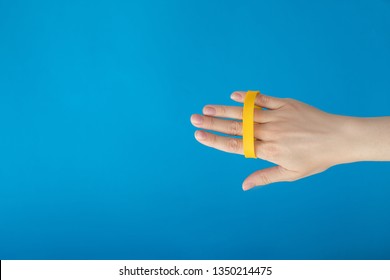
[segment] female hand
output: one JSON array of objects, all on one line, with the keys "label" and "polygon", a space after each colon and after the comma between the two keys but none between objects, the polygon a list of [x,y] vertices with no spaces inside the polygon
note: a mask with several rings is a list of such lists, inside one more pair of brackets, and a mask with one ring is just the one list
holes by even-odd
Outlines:
[{"label": "female hand", "polygon": [[[247,177],[243,183],[243,189],[247,190],[257,186],[284,181],[292,181],[321,172],[334,165],[359,160],[360,154],[355,138],[354,118],[329,114],[301,102],[291,99],[276,98],[260,94],[256,99],[255,104],[269,110],[255,109],[254,119],[255,151],[257,157],[276,164],[276,166],[255,172]],[[203,115],[195,114],[191,116],[191,121],[194,126],[203,129],[221,132],[230,135],[242,135],[242,106],[207,105],[203,109]],[[230,153],[243,154],[243,146],[242,139],[225,136],[221,136],[199,129],[194,135],[201,144]],[[231,98],[238,102],[243,103],[245,92],[238,91],[232,93]]]}]

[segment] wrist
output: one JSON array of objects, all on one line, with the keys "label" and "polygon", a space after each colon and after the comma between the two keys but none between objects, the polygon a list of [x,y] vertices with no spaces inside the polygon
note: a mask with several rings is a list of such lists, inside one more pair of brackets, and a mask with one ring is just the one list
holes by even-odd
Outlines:
[{"label": "wrist", "polygon": [[363,127],[366,125],[363,118],[352,117],[346,116],[341,116],[335,115],[333,120],[336,126],[337,136],[336,147],[337,145],[337,155],[335,159],[334,165],[339,164],[350,163],[360,161],[365,161],[368,157],[368,153],[364,144],[365,141],[361,139],[364,137],[364,131]]},{"label": "wrist", "polygon": [[339,163],[347,163],[361,161],[386,161],[390,160],[390,117],[364,118],[352,117],[338,116],[340,125],[342,149],[340,151],[340,156]]}]

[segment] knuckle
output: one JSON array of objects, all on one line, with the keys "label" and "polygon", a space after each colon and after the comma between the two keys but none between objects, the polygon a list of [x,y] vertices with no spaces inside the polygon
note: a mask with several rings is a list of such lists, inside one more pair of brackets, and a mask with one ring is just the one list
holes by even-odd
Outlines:
[{"label": "knuckle", "polygon": [[232,138],[230,139],[228,139],[227,143],[227,147],[230,152],[234,153],[238,153],[240,149],[240,144],[238,139]]},{"label": "knuckle", "polygon": [[[255,136],[259,139],[265,141],[277,141],[274,143],[275,142],[269,143],[266,144],[268,145],[276,145],[275,143],[277,142],[284,137],[285,133],[286,133],[282,126],[280,122],[278,123],[269,123],[257,125],[255,125]],[[271,151],[276,148],[272,147],[269,147]],[[269,148],[267,147],[266,147],[267,150]]]},{"label": "knuckle", "polygon": [[223,116],[226,115],[227,108],[225,107],[227,106],[222,105],[218,107],[219,111],[219,114]]},{"label": "knuckle", "polygon": [[[269,133],[269,138],[277,142],[278,142],[283,139],[284,139],[286,135],[286,131],[281,129],[282,128],[275,128],[271,131],[267,133]],[[280,148],[276,147],[272,147],[271,150],[278,152]]]},{"label": "knuckle", "polygon": [[296,102],[296,100],[291,98],[284,98],[285,104],[286,107],[291,108],[295,108]]},{"label": "knuckle", "polygon": [[267,124],[263,124],[260,129],[261,129],[261,132],[269,138],[271,139],[275,139],[275,137],[278,133],[280,131],[278,127],[279,126],[274,123],[265,123]]},{"label": "knuckle", "polygon": [[267,157],[265,158],[272,159],[277,159],[280,153],[279,149],[276,145],[270,144],[263,146],[263,154]]},{"label": "knuckle", "polygon": [[264,111],[261,109],[259,109],[255,108],[254,113],[254,117],[255,121],[260,122],[264,121],[264,120],[267,115],[266,111]]},{"label": "knuckle", "polygon": [[287,180],[288,182],[292,182],[297,180],[301,178],[301,176],[297,174],[292,174],[294,175],[289,176]]},{"label": "knuckle", "polygon": [[270,101],[270,97],[261,94],[259,98],[260,103],[266,105],[267,103],[268,105]]},{"label": "knuckle", "polygon": [[207,120],[208,118],[207,127],[210,128],[214,128],[215,124],[215,119],[212,117],[208,117]]},{"label": "knuckle", "polygon": [[238,119],[243,119],[243,109],[239,109],[238,114]]},{"label": "knuckle", "polygon": [[234,121],[231,121],[229,124],[228,129],[228,133],[232,135],[241,135],[242,131],[241,133],[241,126],[238,122]]},{"label": "knuckle", "polygon": [[283,178],[285,178],[284,181],[289,182],[296,181],[299,177],[298,175],[291,172],[280,166],[277,166],[277,168],[279,175]]},{"label": "knuckle", "polygon": [[216,141],[216,135],[212,134],[213,133],[208,133],[207,138],[207,142],[211,143],[209,144],[214,144]]},{"label": "knuckle", "polygon": [[259,182],[263,185],[269,184],[273,182],[272,181],[269,176],[265,173],[263,173],[263,172],[259,174],[258,177]]},{"label": "knuckle", "polygon": [[262,131],[262,128],[259,123],[254,123],[254,133],[257,134],[261,129]]}]

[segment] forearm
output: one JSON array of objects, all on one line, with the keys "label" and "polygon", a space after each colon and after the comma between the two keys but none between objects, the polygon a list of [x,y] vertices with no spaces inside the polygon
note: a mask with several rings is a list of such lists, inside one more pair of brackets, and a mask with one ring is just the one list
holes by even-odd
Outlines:
[{"label": "forearm", "polygon": [[345,149],[346,158],[342,161],[346,162],[363,161],[390,161],[390,117],[362,118],[344,117],[345,121],[343,125],[348,139]]}]

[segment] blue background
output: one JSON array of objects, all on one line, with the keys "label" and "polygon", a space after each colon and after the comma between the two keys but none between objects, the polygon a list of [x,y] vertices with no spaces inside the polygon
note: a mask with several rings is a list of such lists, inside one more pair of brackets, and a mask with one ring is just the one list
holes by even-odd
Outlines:
[{"label": "blue background", "polygon": [[259,89],[269,95],[295,98],[332,113],[366,117],[389,115],[390,101],[390,2],[377,0],[355,1],[35,1],[0,0],[0,259],[390,259],[390,163],[358,163],[333,167],[327,172],[292,183],[280,183],[246,192],[240,188],[246,175],[271,164],[211,149],[196,143],[189,117],[207,104],[234,104],[228,96],[235,90]]}]

